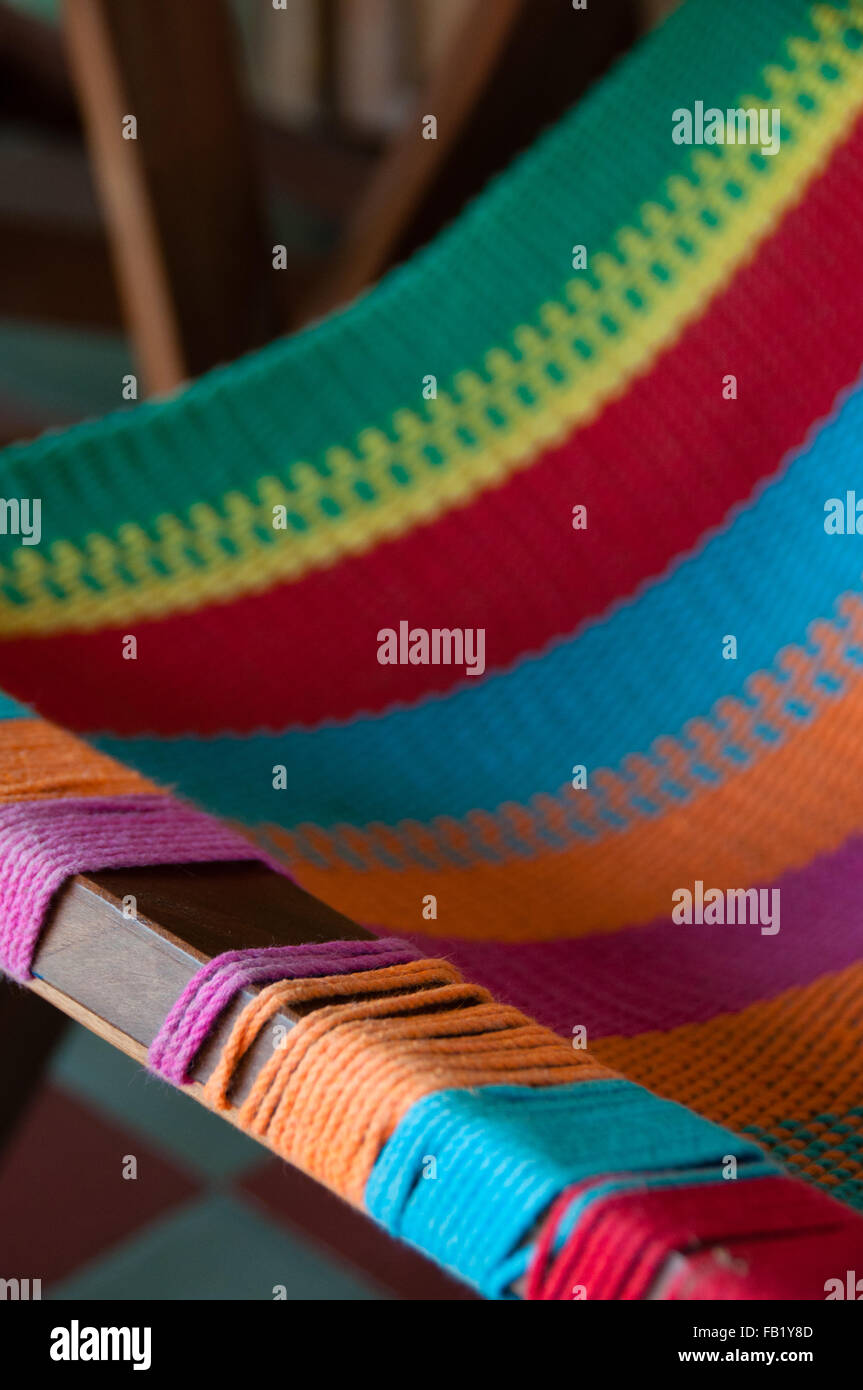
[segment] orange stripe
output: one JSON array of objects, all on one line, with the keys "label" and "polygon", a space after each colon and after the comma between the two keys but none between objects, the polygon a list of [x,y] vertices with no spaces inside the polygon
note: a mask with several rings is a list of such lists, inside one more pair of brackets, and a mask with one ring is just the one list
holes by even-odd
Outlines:
[{"label": "orange stripe", "polygon": [[255,1039],[280,1008],[316,1001],[323,1005],[300,1019],[260,1072],[235,1117],[240,1127],[268,1143],[274,1150],[359,1206],[378,1153],[412,1105],[435,1090],[492,1085],[550,1086],[611,1077],[607,1068],[512,1008],[494,1002],[486,990],[463,982],[457,970],[446,961],[420,960],[408,964],[315,980],[285,980],[269,986],[247,1005],[237,1021],[204,1094],[213,1108],[226,1109],[232,1076]]},{"label": "orange stripe", "polygon": [[[609,931],[671,913],[671,892],[697,878],[721,888],[771,881],[787,870],[802,867],[818,853],[833,851],[863,823],[863,678],[856,678],[843,697],[824,698],[819,713],[774,745],[763,746],[759,757],[686,803],[675,804],[661,815],[642,818],[618,833],[607,828],[600,841],[580,841],[565,849],[498,864],[479,863],[467,868],[350,869],[339,866],[325,869],[295,854],[295,843],[285,831],[267,827],[272,847],[285,856],[304,888],[356,919],[394,929],[490,940],[541,940]],[[423,896],[436,895],[439,916],[433,924],[422,918]],[[774,727],[789,722],[778,707],[770,712]],[[323,848],[322,836],[304,832]]]},{"label": "orange stripe", "polygon": [[[829,1121],[814,1119],[828,1114],[857,1134],[863,1154],[863,1116],[849,1113],[860,1106],[860,1059],[863,1046],[863,964],[856,964],[733,1014],[722,1015],[703,1023],[629,1037],[611,1036],[591,1041],[592,1054],[625,1076],[738,1132],[753,1124],[769,1131],[777,1143],[786,1143],[797,1152],[785,1160],[795,1171],[832,1187],[849,1178],[863,1179],[863,1162],[838,1147],[849,1135],[832,1133]],[[806,1140],[795,1133],[795,1121],[826,1144],[823,1152],[805,1154]]]},{"label": "orange stripe", "polygon": [[[625,825],[645,819],[644,803],[654,806],[653,816],[679,809],[681,793],[692,802],[706,789],[703,769],[709,769],[718,783],[739,772],[740,761],[728,750],[733,747],[757,760],[770,746],[759,729],[767,725],[784,738],[794,735],[802,721],[800,706],[812,714],[837,701],[840,692],[863,677],[856,652],[863,643],[863,595],[846,592],[836,603],[836,621],[816,620],[807,631],[808,647],[790,646],[779,652],[774,669],[755,672],[746,681],[746,700],[727,696],[718,702],[711,718],[689,719],[679,738],[659,737],[648,755],[636,753],[625,756],[619,769],[599,768],[591,773],[591,788],[575,794],[568,785],[555,797],[537,793],[528,807],[506,802],[494,813],[472,810],[459,821],[442,816],[426,827],[406,820],[396,828],[383,825],[339,826],[328,832],[309,825],[300,829],[327,863],[352,862],[344,853],[345,847],[369,868],[385,867],[416,855],[436,863],[486,857],[476,851],[482,845],[500,862],[513,858],[513,838],[524,856],[549,853],[549,841],[578,843],[584,839],[568,823],[572,811],[587,833],[603,839],[610,834],[609,812]],[[300,838],[295,845],[285,841],[285,850],[299,861],[306,857]],[[836,688],[827,691],[823,677],[832,677]],[[671,780],[679,788],[676,796],[666,786]]]},{"label": "orange stripe", "polygon": [[71,797],[104,797],[158,793],[162,790],[150,781],[107,755],[94,750],[80,740],[49,722],[38,719],[14,719],[0,722],[0,803]]}]

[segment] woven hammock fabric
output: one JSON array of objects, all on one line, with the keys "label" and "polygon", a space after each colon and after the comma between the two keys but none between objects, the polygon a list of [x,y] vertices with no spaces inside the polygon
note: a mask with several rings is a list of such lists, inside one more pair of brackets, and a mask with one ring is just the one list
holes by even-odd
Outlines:
[{"label": "woven hammock fabric", "polygon": [[[538,1298],[589,1280],[608,1297],[643,1297],[696,1209],[705,1242],[724,1236],[739,1265],[693,1264],[666,1297],[752,1297],[741,1273],[767,1229],[793,1229],[809,1284],[767,1251],[760,1291],[804,1298],[863,1238],[863,974],[863,556],[855,490],[863,480],[863,0],[689,0],[428,248],[342,313],[196,382],[179,394],[0,454],[0,494],[42,500],[40,545],[0,535],[0,801],[154,795],[166,786],[251,835],[306,888],[382,936],[396,933],[569,1044],[583,1029],[594,1071],[576,1083],[431,1089],[401,1112],[359,1195],[376,1217],[497,1297],[524,1280]],[[706,108],[779,110],[782,136],[773,154],[749,143],[686,145],[672,141],[672,112]],[[420,1176],[430,1142],[460,1176],[459,1202]],[[738,1207],[703,1167],[729,1154],[748,1168]],[[433,660],[421,637],[463,632],[465,660]],[[531,1257],[521,1242],[556,1200],[554,1219]],[[517,1197],[505,1179],[517,1153],[531,1170]]]}]

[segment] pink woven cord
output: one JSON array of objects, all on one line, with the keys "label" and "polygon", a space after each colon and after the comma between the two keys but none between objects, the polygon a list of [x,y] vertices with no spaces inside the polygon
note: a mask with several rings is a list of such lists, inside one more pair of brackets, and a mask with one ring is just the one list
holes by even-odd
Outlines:
[{"label": "pink woven cord", "polygon": [[382,940],[344,940],[229,951],[212,959],[195,974],[170,1011],[149,1050],[148,1067],[177,1086],[190,1081],[189,1071],[193,1061],[219,1016],[240,990],[249,985],[268,983],[281,979],[314,978],[378,969],[416,959],[421,953],[410,944],[394,938]]},{"label": "pink woven cord", "polygon": [[162,794],[107,798],[75,798],[17,803],[0,808],[0,969],[22,982],[30,976],[34,951],[53,895],[69,877],[110,868],[131,868],[156,864],[256,860],[271,864],[270,857],[217,820]]}]

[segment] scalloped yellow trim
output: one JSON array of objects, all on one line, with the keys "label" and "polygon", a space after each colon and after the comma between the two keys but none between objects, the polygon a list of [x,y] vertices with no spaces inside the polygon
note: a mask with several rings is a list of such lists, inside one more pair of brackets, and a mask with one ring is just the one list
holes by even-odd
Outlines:
[{"label": "scalloped yellow trim", "polygon": [[[392,419],[395,443],[378,427],[361,431],[353,450],[334,446],[325,457],[329,476],[302,462],[291,471],[296,490],[289,492],[275,476],[257,481],[258,502],[235,491],[223,497],[224,517],[204,502],[191,507],[188,524],[167,513],[156,520],[156,543],[134,521],[119,525],[115,540],[94,533],[82,548],[58,540],[48,556],[21,546],[0,578],[24,598],[20,603],[0,594],[0,632],[7,636],[83,630],[181,611],[265,589],[351,555],[433,519],[514,473],[590,421],[670,344],[756,250],[826,162],[863,107],[863,49],[851,50],[841,37],[863,14],[863,2],[842,13],[818,5],[812,12],[819,39],[791,39],[788,46],[796,67],[767,66],[764,76],[771,90],[770,104],[783,108],[783,131],[793,134],[777,155],[755,166],[752,147],[724,145],[692,154],[690,177],[672,176],[664,189],[675,211],[652,202],[641,209],[641,224],[620,229],[614,241],[618,256],[600,252],[591,261],[598,288],[577,277],[566,283],[560,299],[540,307],[537,326],[520,325],[512,336],[518,354],[496,346],[485,356],[486,379],[464,370],[424,413],[401,408]],[[270,528],[277,504],[304,516],[311,528],[304,532],[274,532],[274,542],[262,543],[254,528]],[[361,479],[375,490],[375,503],[361,502],[353,487]],[[320,505],[327,500],[341,508],[338,516],[323,516]],[[436,447],[446,464],[436,467],[423,450]],[[398,464],[410,485],[397,483],[391,471]],[[575,342],[589,345],[593,355],[585,360]],[[797,102],[802,96],[815,103],[805,114]],[[830,81],[821,72],[828,63],[839,75]],[[221,541],[229,541],[236,553],[227,555]],[[132,585],[120,575],[119,565],[134,579]],[[738,105],[764,104],[744,97]]]}]

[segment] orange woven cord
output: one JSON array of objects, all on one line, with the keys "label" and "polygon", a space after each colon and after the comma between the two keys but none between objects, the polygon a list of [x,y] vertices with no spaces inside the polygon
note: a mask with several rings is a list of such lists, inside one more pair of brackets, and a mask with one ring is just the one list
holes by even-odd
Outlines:
[{"label": "orange woven cord", "polygon": [[[345,1004],[328,1006],[316,1011],[302,1035],[303,1044],[313,1066],[315,1062],[314,1046],[326,1042],[326,1036],[336,1027],[347,1028],[349,1024],[377,1018],[389,1021],[406,1016],[404,1038],[413,1036],[412,1017],[419,1014],[425,1015],[431,1010],[445,1010],[443,1028],[456,1028],[456,1036],[462,1036],[462,1030],[469,1031],[471,1022],[478,1028],[483,1026],[483,1018],[474,1019],[474,1009],[488,998],[485,992],[465,983],[437,989],[424,990],[413,996],[397,996],[385,999],[353,1000]],[[285,1050],[284,1046],[276,1052],[259,1074],[243,1108],[248,1117],[255,1116],[256,1124],[269,1125],[285,1094],[281,1066]],[[469,1022],[463,1022],[465,1009],[469,1010]],[[397,1031],[393,1022],[391,1036]],[[298,1043],[292,1051],[296,1054]]]},{"label": "orange woven cord", "polygon": [[[526,1024],[514,1040],[519,1049],[502,1057],[495,1051],[495,1039],[484,1039],[482,1051],[463,1057],[458,1035],[450,1039],[448,1052],[431,1048],[416,1019],[410,1035],[404,1029],[374,1030],[355,1023],[349,1030],[337,1027],[321,1044],[311,1066],[306,1059],[286,1058],[276,1084],[283,1089],[276,1113],[262,1134],[274,1147],[354,1201],[361,1201],[368,1176],[381,1148],[411,1105],[432,1091],[498,1085],[549,1086],[611,1075],[588,1061],[580,1066],[563,1044],[543,1047],[542,1029]],[[257,1116],[249,1116],[250,1129],[257,1133]],[[453,1020],[453,1027],[465,1021],[463,1015]]]},{"label": "orange woven cord", "polygon": [[[206,1083],[205,1094],[207,1102],[217,1109],[230,1109],[228,1094],[235,1071],[263,1027],[278,1010],[319,999],[335,998],[391,989],[401,990],[438,984],[461,983],[461,975],[446,961],[420,959],[403,967],[391,967],[381,970],[303,979],[286,979],[267,986],[247,1005],[238,1019],[222,1051],[217,1066]],[[394,981],[392,974],[397,968],[402,972]],[[374,987],[368,983],[374,975]]]},{"label": "orange woven cord", "polygon": [[46,799],[74,797],[107,797],[127,795],[156,794],[163,790],[149,780],[47,721],[35,718],[0,721],[0,804]]},{"label": "orange woven cord", "polygon": [[316,998],[341,998],[346,1001],[325,1005],[299,1021],[260,1072],[235,1117],[240,1126],[359,1206],[369,1175],[381,1148],[411,1105],[434,1090],[513,1084],[544,1086],[613,1076],[612,1072],[511,1007],[495,1003],[485,990],[462,982],[457,971],[445,961],[420,961],[352,976],[327,977],[323,980],[277,982],[250,1002],[237,1022],[205,1091],[206,1099],[219,1108],[228,1107],[227,1094],[236,1068],[264,1025],[281,1007]]},{"label": "orange woven cord", "polygon": [[[680,1102],[717,1123],[754,1136],[772,1148],[778,1133],[790,1151],[783,1159],[802,1175],[831,1186],[850,1181],[863,1182],[863,1116],[859,1108],[861,992],[863,988],[863,965],[859,963],[733,1013],[726,1013],[701,1023],[627,1037],[607,1036],[594,1040],[596,1053],[628,1078],[658,1094]],[[845,1126],[858,1140],[836,1151],[810,1142],[814,1136],[830,1135],[834,1121]]]}]

